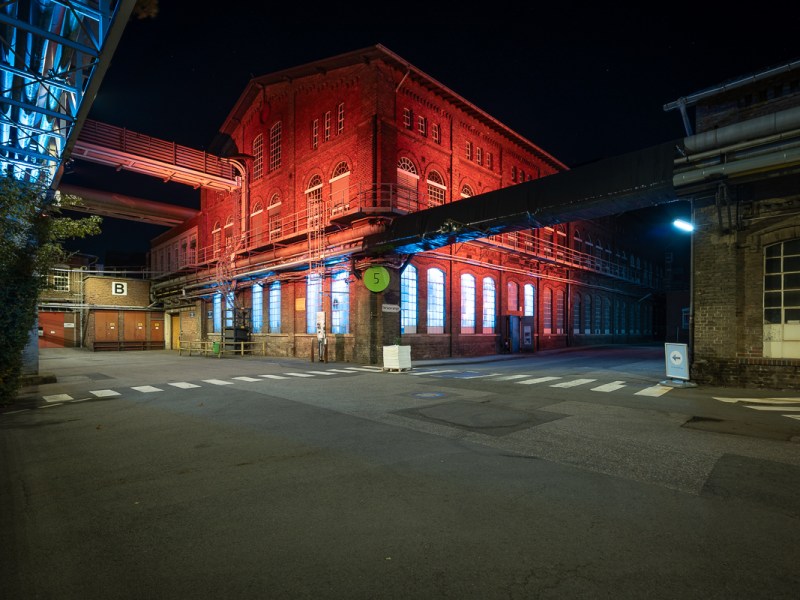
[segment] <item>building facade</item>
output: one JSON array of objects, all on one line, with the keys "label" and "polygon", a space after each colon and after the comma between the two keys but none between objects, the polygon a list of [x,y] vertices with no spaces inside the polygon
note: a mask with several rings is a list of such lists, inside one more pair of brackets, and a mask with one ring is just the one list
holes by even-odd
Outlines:
[{"label": "building facade", "polygon": [[517,230],[416,253],[369,256],[368,236],[382,232],[397,217],[567,170],[560,161],[385,48],[377,46],[251,80],[223,125],[214,151],[232,161],[242,185],[232,193],[202,189],[200,214],[152,241],[153,300],[162,303],[167,314],[167,347],[190,341],[234,339],[251,343],[253,350],[280,356],[313,356],[323,348],[329,360],[380,363],[380,347],[396,343],[410,345],[413,359],[534,351],[574,345],[647,341],[663,334],[660,297],[663,268],[649,248],[632,245],[613,218],[559,224],[539,229]]}]

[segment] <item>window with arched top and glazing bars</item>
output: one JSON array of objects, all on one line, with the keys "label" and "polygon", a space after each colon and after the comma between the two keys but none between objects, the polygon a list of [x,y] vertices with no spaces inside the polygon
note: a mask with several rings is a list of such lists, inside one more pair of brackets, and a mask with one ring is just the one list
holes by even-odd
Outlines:
[{"label": "window with arched top and glazing bars", "polygon": [[548,335],[553,333],[553,293],[551,289],[547,288],[543,291],[543,304],[542,325],[544,334]]},{"label": "window with arched top and glazing bars", "polygon": [[412,334],[417,332],[417,270],[414,266],[409,264],[403,270],[401,274],[401,334]]},{"label": "window with arched top and glazing bars", "polygon": [[463,273],[460,280],[461,286],[461,333],[475,333],[476,299],[476,283],[475,278],[472,274]]},{"label": "window with arched top and glazing bars", "polygon": [[230,250],[233,246],[234,230],[234,220],[233,216],[228,216],[224,228],[224,246],[226,250]]},{"label": "window with arched top and glazing bars", "polygon": [[251,172],[253,181],[259,181],[263,176],[263,134],[259,134],[254,139],[252,143],[252,148],[253,164]]},{"label": "window with arched top and glazing bars", "polygon": [[584,317],[583,330],[586,335],[592,334],[592,319],[593,315],[592,304],[592,297],[590,294],[586,294],[584,298]]},{"label": "window with arched top and glazing bars", "polygon": [[331,285],[331,331],[335,334],[344,334],[349,333],[349,271],[340,271],[333,274]]},{"label": "window with arched top and glazing bars", "polygon": [[403,156],[398,159],[397,170],[397,184],[396,195],[399,204],[399,208],[403,208],[407,210],[417,210],[419,176],[416,167],[409,157]]},{"label": "window with arched top and glazing bars", "polygon": [[281,200],[278,193],[274,193],[270,198],[267,208],[266,227],[268,231],[269,240],[275,240],[281,236]]},{"label": "window with arched top and glazing bars", "polygon": [[581,295],[576,293],[573,298],[572,309],[573,307],[573,334],[577,335],[582,333],[581,326],[582,312]]},{"label": "window with arched top and glazing bars", "polygon": [[563,290],[558,290],[556,293],[555,324],[556,334],[561,334],[565,333],[565,295]]},{"label": "window with arched top and glazing bars", "polygon": [[310,273],[306,279],[306,333],[311,334],[316,333],[316,318],[317,312],[321,311],[322,307],[322,279],[318,273]]},{"label": "window with arched top and glazing bars", "polygon": [[524,301],[523,306],[523,316],[529,317],[533,317],[535,313],[535,286],[532,284],[525,284],[523,290]]},{"label": "window with arched top and glazing bars", "polygon": [[445,321],[445,275],[443,271],[437,268],[430,268],[427,272],[427,333],[444,333]]},{"label": "window with arched top and glazing bars", "polygon": [[280,168],[282,161],[282,124],[280,120],[270,127],[269,168],[270,173]]},{"label": "window with arched top and glazing bars", "polygon": [[305,191],[307,206],[307,225],[309,229],[316,229],[320,224],[320,216],[322,197],[322,187],[323,183],[320,175],[313,175]]},{"label": "window with arched top and glazing bars", "polygon": [[212,239],[212,246],[213,252],[215,256],[220,252],[221,246],[221,234],[222,230],[220,222],[216,221],[213,226],[211,231]]},{"label": "window with arched top and glazing bars", "polygon": [[438,206],[444,204],[446,200],[446,192],[447,190],[445,182],[442,176],[437,171],[433,170],[428,173],[427,181],[428,207]]},{"label": "window with arched top and glazing bars", "polygon": [[496,325],[496,289],[494,280],[490,277],[483,278],[482,315],[482,330],[484,334],[489,333],[494,333]]},{"label": "window with arched top and glazing bars", "polygon": [[333,215],[348,210],[350,168],[346,162],[343,161],[338,163],[334,169],[330,180],[331,192],[331,210]]},{"label": "window with arched top and glazing bars", "polygon": [[468,184],[464,184],[462,187],[461,192],[461,197],[463,198],[472,197],[474,194],[472,189]]},{"label": "window with arched top and glazing bars", "polygon": [[512,280],[507,283],[507,310],[512,312],[519,311],[519,291],[518,284]]}]

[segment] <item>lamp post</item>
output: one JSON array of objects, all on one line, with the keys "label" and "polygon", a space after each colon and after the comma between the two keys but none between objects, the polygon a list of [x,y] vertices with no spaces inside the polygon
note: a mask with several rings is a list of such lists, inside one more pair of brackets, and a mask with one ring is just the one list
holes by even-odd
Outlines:
[{"label": "lamp post", "polygon": [[[694,337],[694,287],[693,283],[694,277],[694,238],[695,226],[693,200],[690,200],[690,215],[688,220],[680,218],[676,218],[673,222],[673,227],[690,235],[689,277],[689,297],[688,334],[687,355],[688,369],[687,374],[690,378],[691,365],[693,361]],[[688,378],[685,382],[686,385],[693,385]]]}]

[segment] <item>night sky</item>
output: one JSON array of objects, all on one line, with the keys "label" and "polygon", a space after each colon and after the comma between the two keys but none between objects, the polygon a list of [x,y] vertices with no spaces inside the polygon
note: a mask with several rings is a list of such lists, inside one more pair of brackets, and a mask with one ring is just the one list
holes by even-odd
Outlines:
[{"label": "night sky", "polygon": [[[269,2],[233,2],[228,9],[199,10],[200,2],[162,0],[157,18],[129,22],[90,111],[89,118],[200,149],[206,149],[251,78],[380,43],[571,167],[652,146],[685,135],[678,111],[665,112],[662,106],[678,98],[800,57],[795,8],[783,11],[772,2],[770,13],[744,13],[720,2],[719,9],[682,8],[680,3],[656,4],[664,13],[655,15],[650,8],[577,9],[561,3],[558,8],[486,4],[475,18],[456,17],[455,9],[405,3],[369,5],[361,11],[356,5],[330,5],[328,10],[276,11]],[[185,187],[93,167],[79,160],[62,181],[196,207],[198,193]],[[164,228],[105,218],[103,236],[70,245],[93,254],[116,251],[144,252]]]}]

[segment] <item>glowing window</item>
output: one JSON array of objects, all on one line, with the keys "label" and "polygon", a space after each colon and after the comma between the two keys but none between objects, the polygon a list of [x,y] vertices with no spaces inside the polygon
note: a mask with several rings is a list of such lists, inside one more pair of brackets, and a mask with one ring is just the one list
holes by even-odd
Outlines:
[{"label": "glowing window", "polygon": [[312,148],[315,149],[318,147],[319,137],[319,119],[314,119],[312,123]]},{"label": "glowing window", "polygon": [[215,293],[213,299],[213,330],[216,334],[222,331],[222,308],[221,310],[222,294],[220,293]]},{"label": "glowing window", "polygon": [[269,321],[269,333],[279,333],[281,330],[281,285],[279,281],[276,281],[270,284],[268,301]]},{"label": "glowing window", "polygon": [[552,314],[553,294],[551,289],[545,289],[544,291],[543,322],[543,333],[547,335],[553,333],[553,312]]},{"label": "glowing window", "polygon": [[349,273],[346,271],[342,271],[334,273],[331,286],[331,310],[332,314],[331,323],[331,332],[337,334],[345,334],[349,332],[349,285],[348,281]]},{"label": "glowing window", "polygon": [[461,197],[463,198],[470,197],[474,195],[472,188],[467,184],[462,185],[461,193]]},{"label": "glowing window", "polygon": [[535,287],[531,284],[524,284],[524,316],[534,317],[534,310],[535,302]]},{"label": "glowing window", "polygon": [[417,121],[418,133],[424,136],[428,135],[427,134],[427,119],[422,116],[418,116]]},{"label": "glowing window", "polygon": [[252,305],[251,309],[252,329],[252,333],[261,333],[263,326],[263,286],[260,284],[254,284],[252,287]]},{"label": "glowing window", "polygon": [[507,284],[507,307],[509,311],[518,311],[519,309],[518,286],[517,282],[509,281]]},{"label": "glowing window", "polygon": [[412,333],[416,333],[417,329],[417,269],[410,264],[406,266],[401,275],[401,334]]},{"label": "glowing window", "polygon": [[234,292],[228,292],[225,296],[225,327],[234,327]]},{"label": "glowing window", "polygon": [[493,157],[491,152],[487,152],[486,155],[486,167],[491,170],[493,167]]},{"label": "glowing window", "polygon": [[256,181],[261,179],[263,175],[263,135],[259,134],[253,141],[252,146],[252,153],[254,158],[252,172],[252,179]]},{"label": "glowing window", "polygon": [[327,111],[324,116],[324,140],[327,141],[330,139],[331,129],[331,112]]},{"label": "glowing window", "polygon": [[306,301],[306,310],[307,332],[309,334],[316,333],[316,313],[321,310],[322,286],[320,277],[318,273],[313,273],[307,276]]},{"label": "glowing window", "polygon": [[461,333],[475,333],[476,300],[476,288],[475,277],[469,274],[461,274]]},{"label": "glowing window", "polygon": [[483,317],[482,321],[483,333],[494,333],[496,318],[496,291],[494,279],[486,276],[483,280]]},{"label": "glowing window", "polygon": [[565,296],[563,290],[558,290],[556,294],[556,334],[562,334],[565,332]]},{"label": "glowing window", "polygon": [[428,294],[427,301],[427,329],[428,333],[444,333],[445,315],[444,290],[445,276],[442,270],[435,268],[430,268],[427,273],[428,282],[427,287]]},{"label": "glowing window", "polygon": [[281,153],[282,123],[279,121],[274,124],[270,130],[270,146],[269,150],[270,154],[269,161],[270,159],[269,168],[271,173],[281,166]]},{"label": "glowing window", "polygon": [[342,134],[344,130],[345,116],[344,103],[339,103],[337,111],[337,135]]},{"label": "glowing window", "polygon": [[413,125],[413,117],[411,109],[407,108],[403,108],[403,124],[406,129],[412,129]]},{"label": "glowing window", "polygon": [[476,161],[478,165],[483,165],[483,151],[481,147],[477,147],[476,150]]}]

